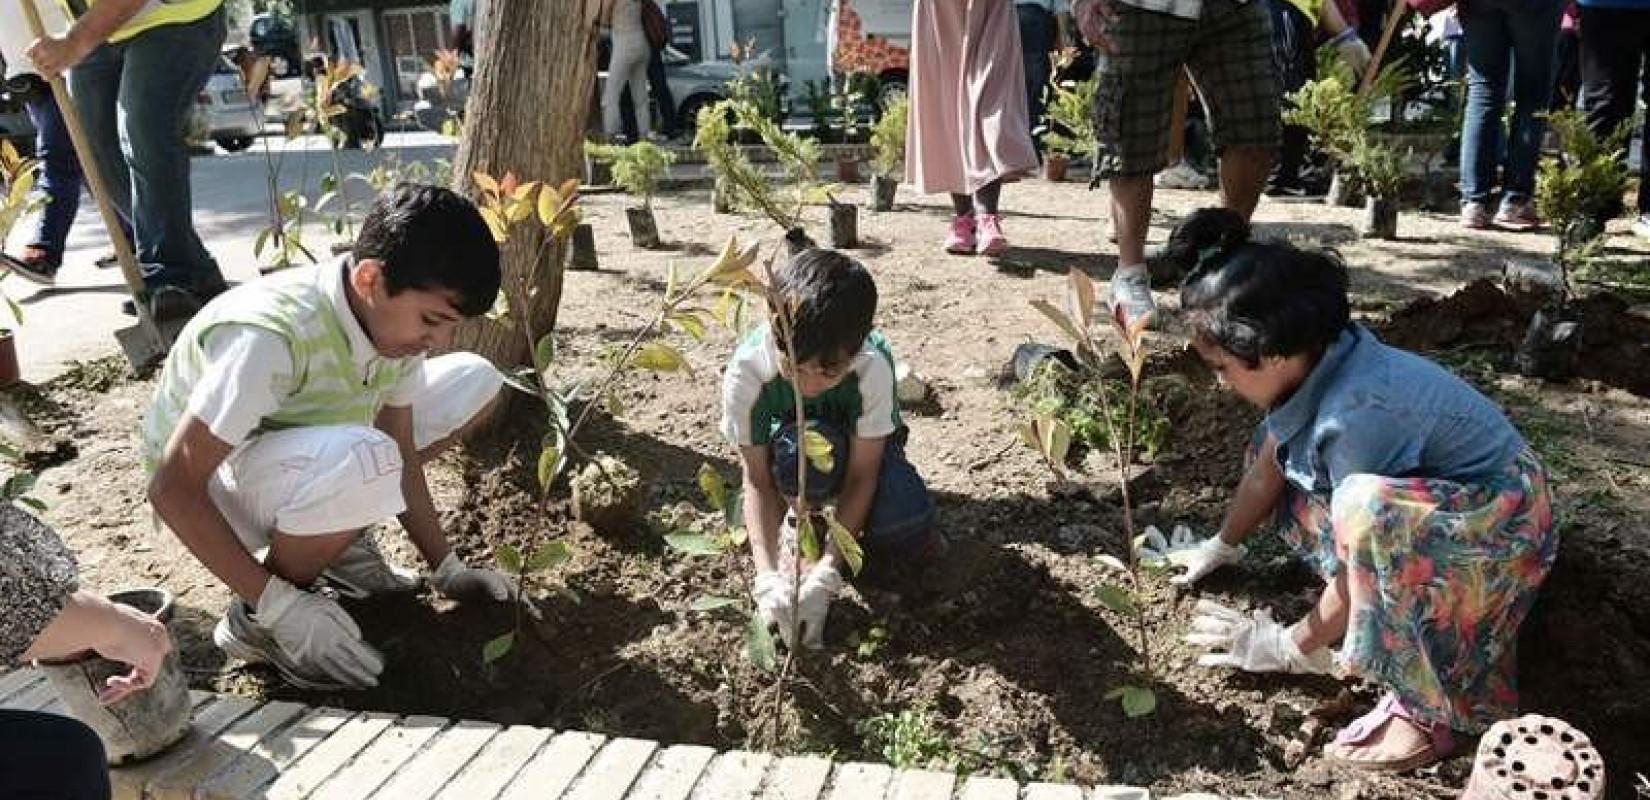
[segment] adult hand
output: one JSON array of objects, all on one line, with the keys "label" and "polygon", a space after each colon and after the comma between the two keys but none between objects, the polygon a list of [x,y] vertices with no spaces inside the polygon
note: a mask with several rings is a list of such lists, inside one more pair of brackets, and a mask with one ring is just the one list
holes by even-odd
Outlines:
[{"label": "adult hand", "polygon": [[804,579],[799,593],[798,610],[803,646],[812,649],[823,649],[823,632],[830,604],[841,587],[843,582],[839,572],[827,564],[817,564]]},{"label": "adult hand", "polygon": [[93,48],[81,42],[71,35],[67,37],[46,36],[31,43],[25,51],[25,55],[33,64],[43,77],[54,78],[71,69],[86,57]]},{"label": "adult hand", "polygon": [[131,669],[128,673],[109,677],[97,698],[104,704],[114,703],[151,686],[157,676],[163,660],[173,646],[164,625],[151,615],[118,603],[107,603],[104,622],[105,631],[100,642],[93,648],[104,658],[129,665]]},{"label": "adult hand", "polygon": [[790,648],[796,609],[792,601],[792,582],[781,573],[774,571],[765,571],[757,574],[753,582],[752,594],[760,620],[765,626],[777,628],[783,641]]},{"label": "adult hand", "polygon": [[1116,45],[1109,33],[1118,16],[1112,0],[1075,0],[1072,11],[1084,40],[1090,44],[1113,53],[1117,51]]},{"label": "adult hand", "polygon": [[1372,54],[1368,47],[1357,34],[1356,30],[1349,27],[1331,39],[1329,43],[1335,47],[1338,55],[1352,70],[1355,75],[1361,77],[1372,60]]},{"label": "adult hand", "polygon": [[1328,648],[1322,648],[1311,654],[1303,654],[1293,638],[1293,628],[1285,628],[1274,620],[1269,609],[1259,609],[1249,615],[1210,600],[1201,599],[1196,606],[1198,614],[1185,641],[1212,651],[1199,657],[1198,662],[1201,666],[1233,668],[1251,672],[1282,672],[1300,674],[1332,674],[1335,662]]},{"label": "adult hand", "polygon": [[350,617],[335,601],[322,595],[300,590],[278,576],[271,576],[258,602],[255,614],[260,625],[268,630],[287,658],[302,671],[337,683],[346,688],[361,689],[376,686],[383,667],[382,655],[362,639],[360,630]]}]

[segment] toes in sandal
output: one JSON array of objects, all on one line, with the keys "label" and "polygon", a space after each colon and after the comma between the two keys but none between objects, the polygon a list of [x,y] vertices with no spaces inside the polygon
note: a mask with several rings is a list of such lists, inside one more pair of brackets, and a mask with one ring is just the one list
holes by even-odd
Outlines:
[{"label": "toes in sandal", "polygon": [[[1325,753],[1334,761],[1363,770],[1385,772],[1403,772],[1427,766],[1451,755],[1455,748],[1454,736],[1446,723],[1427,724],[1416,720],[1394,693],[1386,693],[1373,710],[1353,722],[1340,732]],[[1426,735],[1427,742],[1407,752],[1381,757],[1370,757],[1352,754],[1353,749],[1366,746],[1386,729],[1396,718],[1416,727]]]}]

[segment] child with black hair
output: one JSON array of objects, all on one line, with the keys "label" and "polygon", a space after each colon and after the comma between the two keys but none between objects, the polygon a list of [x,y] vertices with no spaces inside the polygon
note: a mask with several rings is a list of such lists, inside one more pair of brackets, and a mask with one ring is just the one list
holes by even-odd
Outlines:
[{"label": "child with black hair", "polygon": [[1199,663],[1255,671],[1327,673],[1335,667],[1329,645],[1342,640],[1338,659],[1345,669],[1382,685],[1387,691],[1375,709],[1346,728],[1326,750],[1331,758],[1370,770],[1405,770],[1431,763],[1452,752],[1454,732],[1475,733],[1516,711],[1516,633],[1557,553],[1557,541],[1544,466],[1495,404],[1437,363],[1381,343],[1367,328],[1350,321],[1345,267],[1335,256],[1278,243],[1250,243],[1247,223],[1233,212],[1212,209],[1195,212],[1172,234],[1170,252],[1191,270],[1181,291],[1194,349],[1226,386],[1267,412],[1244,476],[1217,535],[1182,551],[1175,560],[1189,569],[1175,581],[1187,584],[1243,556],[1242,540],[1269,519],[1328,584],[1312,612],[1286,629],[1265,609],[1247,615],[1204,599],[1187,641],[1211,650]]},{"label": "child with black hair", "polygon": [[500,284],[497,246],[475,206],[444,188],[402,183],[375,199],[351,254],[321,265],[291,269],[238,286],[208,303],[181,332],[162,369],[141,433],[152,507],[182,542],[238,596],[214,631],[214,642],[231,657],[272,664],[291,684],[310,689],[360,689],[376,685],[383,659],[333,598],[309,589],[320,579],[351,596],[413,589],[417,575],[386,563],[365,529],[394,514],[431,569],[435,589],[452,599],[510,599],[518,589],[504,573],[467,567],[450,547],[433,507],[422,466],[495,403],[503,377],[478,354],[453,353],[425,360],[427,350],[447,347],[458,322],[491,309]]},{"label": "child with black hair", "polygon": [[[946,542],[933,527],[934,504],[922,479],[904,455],[905,432],[896,397],[894,360],[885,338],[872,328],[878,296],[872,277],[860,263],[835,250],[808,249],[792,257],[776,275],[774,292],[794,306],[794,364],[787,360],[771,321],[755,328],[738,347],[724,373],[722,431],[739,448],[743,469],[743,513],[756,571],[752,592],[763,622],[776,627],[789,646],[795,620],[804,646],[820,649],[829,604],[842,585],[840,553],[828,546],[805,574],[794,599],[788,559],[781,557],[782,531],[794,529],[790,505],[798,493],[798,470],[803,451],[795,423],[795,396],[800,391],[809,425],[831,442],[833,458],[829,475],[807,465],[806,493],[813,508],[835,497],[835,518],[860,540],[868,570],[902,562],[927,563],[945,553]],[[828,544],[827,532],[816,526],[821,542]]]}]

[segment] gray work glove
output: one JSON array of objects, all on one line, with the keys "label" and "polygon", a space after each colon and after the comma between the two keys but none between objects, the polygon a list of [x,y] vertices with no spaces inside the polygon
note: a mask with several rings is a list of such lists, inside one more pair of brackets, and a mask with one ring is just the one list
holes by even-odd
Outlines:
[{"label": "gray work glove", "polygon": [[1154,525],[1147,528],[1139,552],[1142,562],[1154,566],[1186,567],[1185,572],[1170,578],[1172,584],[1184,586],[1192,584],[1221,567],[1240,561],[1247,551],[1243,546],[1226,544],[1218,534],[1199,541],[1189,528],[1178,524],[1167,540]]},{"label": "gray work glove", "polygon": [[1357,34],[1356,30],[1349,27],[1329,40],[1329,44],[1335,47],[1337,54],[1352,70],[1355,75],[1362,76],[1372,60],[1372,54],[1368,47]]},{"label": "gray work glove", "polygon": [[363,640],[360,629],[337,602],[323,595],[301,590],[279,577],[272,575],[258,601],[255,613],[258,624],[267,630],[288,659],[304,672],[326,677],[347,688],[364,689],[376,686],[384,665],[382,657],[377,650]]},{"label": "gray work glove", "polygon": [[430,583],[444,596],[459,601],[489,599],[502,602],[514,599],[520,591],[515,579],[497,570],[469,567],[459,558],[456,552],[450,552],[433,574]]}]

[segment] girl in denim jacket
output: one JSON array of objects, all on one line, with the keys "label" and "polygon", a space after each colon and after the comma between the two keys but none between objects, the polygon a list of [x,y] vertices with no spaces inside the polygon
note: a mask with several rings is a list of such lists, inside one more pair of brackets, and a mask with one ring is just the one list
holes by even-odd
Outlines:
[{"label": "girl in denim jacket", "polygon": [[1349,317],[1346,269],[1335,256],[1278,243],[1250,243],[1247,223],[1230,211],[1208,209],[1193,214],[1171,237],[1171,253],[1191,269],[1181,292],[1194,348],[1227,387],[1267,412],[1239,487],[1217,535],[1173,554],[1189,571],[1174,580],[1187,584],[1242,556],[1242,539],[1269,520],[1327,584],[1313,611],[1286,629],[1266,609],[1247,615],[1204,599],[1187,641],[1211,649],[1199,663],[1250,671],[1331,672],[1336,664],[1385,688],[1377,708],[1344,729],[1326,751],[1331,758],[1368,769],[1408,770],[1450,755],[1454,733],[1476,733],[1516,712],[1516,633],[1558,551],[1545,468],[1497,406],[1462,380],[1428,359],[1386,345]]}]

